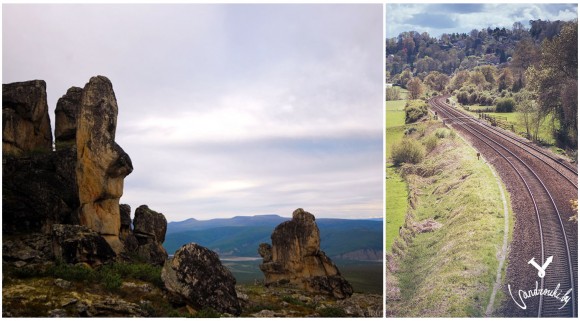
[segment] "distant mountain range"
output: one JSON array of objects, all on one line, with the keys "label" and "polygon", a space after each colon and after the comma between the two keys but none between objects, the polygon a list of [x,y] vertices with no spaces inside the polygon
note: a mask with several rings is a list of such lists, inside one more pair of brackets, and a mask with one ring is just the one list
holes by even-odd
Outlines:
[{"label": "distant mountain range", "polygon": [[[239,216],[227,219],[198,220],[190,219],[184,221],[168,223],[166,238],[164,245],[170,255],[183,245],[190,242],[195,242],[216,252],[223,258],[232,257],[259,257],[257,250],[260,243],[271,243],[270,237],[275,227],[279,224],[291,219],[272,214],[271,215]],[[334,259],[355,260],[383,260],[383,219],[335,219],[321,218],[316,220],[321,236],[321,248],[329,256]]]}]

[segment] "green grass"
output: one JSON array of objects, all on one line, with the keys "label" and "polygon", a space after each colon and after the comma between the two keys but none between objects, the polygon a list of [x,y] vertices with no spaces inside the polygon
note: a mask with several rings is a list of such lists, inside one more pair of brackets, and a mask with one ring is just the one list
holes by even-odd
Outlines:
[{"label": "green grass", "polygon": [[398,173],[396,168],[392,166],[386,168],[386,193],[387,197],[386,208],[386,252],[390,253],[392,244],[398,235],[399,227],[403,225],[407,208],[407,185]]},{"label": "green grass", "polygon": [[404,108],[406,103],[405,99],[396,101],[386,101],[386,137],[385,141],[386,147],[386,157],[387,161],[386,176],[386,245],[385,243],[387,253],[389,253],[395,238],[397,237],[399,228],[403,224],[407,208],[407,185],[392,165],[390,158],[393,144],[403,139],[405,127],[405,115]]},{"label": "green grass", "polygon": [[[412,212],[417,222],[430,218],[442,224],[441,228],[433,232],[417,234],[409,244],[399,266],[399,270],[395,275],[398,279],[402,297],[400,301],[387,301],[387,310],[392,311],[396,317],[467,317],[482,316],[486,309],[495,279],[498,263],[497,254],[503,242],[504,226],[504,218],[503,207],[496,179],[486,164],[482,160],[477,160],[475,151],[461,140],[450,135],[441,139],[435,152],[430,154],[422,163],[411,166],[414,173],[423,173],[422,176],[411,174],[406,175],[410,190],[417,191],[416,208]],[[429,137],[439,125],[432,125],[425,130],[425,137]]]},{"label": "green grass", "polygon": [[405,114],[404,109],[406,101],[402,100],[395,101],[386,101],[386,128],[391,128],[399,126],[405,126]]}]

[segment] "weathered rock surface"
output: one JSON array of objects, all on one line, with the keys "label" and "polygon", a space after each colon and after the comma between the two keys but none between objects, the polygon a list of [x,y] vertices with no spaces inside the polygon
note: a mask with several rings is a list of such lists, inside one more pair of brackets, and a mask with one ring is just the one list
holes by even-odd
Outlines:
[{"label": "weathered rock surface", "polygon": [[290,284],[309,291],[331,295],[342,300],[352,295],[353,291],[352,287],[341,275],[337,267],[320,248],[320,234],[313,215],[300,208],[293,212],[293,220],[284,222],[276,227],[271,237],[272,245],[270,251],[267,244],[260,244],[259,253],[264,259],[259,268],[265,273],[265,285]]},{"label": "weathered rock surface", "polygon": [[81,104],[77,122],[76,140],[77,150],[77,163],[76,172],[79,189],[80,211],[80,224],[88,227],[102,235],[118,254],[123,251],[123,245],[119,238],[120,226],[120,217],[119,200],[123,193],[123,180],[133,169],[131,159],[115,141],[118,108],[116,99],[111,82],[106,77],[99,76],[91,78],[82,91]]},{"label": "weathered rock surface", "polygon": [[79,202],[75,172],[76,162],[76,152],[75,148],[42,154],[35,154],[25,157],[8,156],[4,155],[2,171],[3,176],[2,183],[3,196],[2,201],[2,230],[4,234],[20,234],[40,232],[50,234],[52,224],[56,223],[65,224],[79,224],[78,212]]},{"label": "weathered rock surface", "polygon": [[119,235],[122,240],[126,239],[128,235],[132,233],[131,222],[131,209],[130,205],[126,204],[120,204],[119,208],[120,216],[120,230]]},{"label": "weathered rock surface", "polygon": [[169,291],[177,294],[189,304],[196,308],[210,307],[221,313],[229,313],[235,315],[240,315],[241,309],[235,289],[236,280],[228,269],[222,265],[217,254],[210,250],[194,243],[190,243],[185,245],[175,252],[173,259],[167,260],[163,268],[161,277]]},{"label": "weathered rock surface", "polygon": [[73,146],[76,142],[77,120],[81,104],[82,88],[76,87],[72,87],[68,89],[67,93],[58,100],[55,111],[55,140],[57,149],[59,149],[59,145],[63,143],[69,143]]},{"label": "weathered rock surface", "polygon": [[97,266],[113,260],[116,255],[114,251],[102,236],[85,226],[75,225],[54,224],[52,227],[52,250],[56,258],[64,262],[73,264],[80,263],[86,263],[92,266]]},{"label": "weathered rock surface", "polygon": [[163,265],[167,259],[168,255],[162,244],[164,242],[167,229],[167,222],[164,215],[153,210],[149,209],[147,205],[142,205],[136,209],[133,223],[134,227],[133,234],[137,241],[137,254],[143,259],[155,265]]},{"label": "weathered rock surface", "polygon": [[20,267],[31,264],[41,264],[53,259],[52,258],[51,238],[47,235],[42,233],[29,233],[31,234],[17,235],[19,237],[3,238],[2,247],[2,256],[3,262],[10,262],[15,266]]},{"label": "weathered rock surface", "polygon": [[25,152],[48,152],[52,150],[52,134],[48,110],[46,91],[46,83],[42,80],[31,81],[3,84],[3,93],[2,97],[3,113],[3,132],[2,136],[3,148],[3,154],[21,154]]},{"label": "weathered rock surface", "polygon": [[167,220],[163,214],[152,210],[146,205],[140,205],[135,212],[135,217],[133,222],[135,235],[139,239],[148,239],[161,244],[165,241],[165,237],[167,229]]}]

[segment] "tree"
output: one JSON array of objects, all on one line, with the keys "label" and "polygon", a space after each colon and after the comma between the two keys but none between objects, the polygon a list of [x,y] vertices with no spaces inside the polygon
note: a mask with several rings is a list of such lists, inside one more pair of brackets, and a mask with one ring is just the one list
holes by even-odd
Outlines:
[{"label": "tree", "polygon": [[514,88],[517,91],[525,86],[525,72],[527,68],[533,65],[537,65],[539,61],[540,56],[538,50],[530,38],[523,38],[516,46],[510,65],[515,79]]},{"label": "tree", "polygon": [[485,86],[486,82],[487,84],[485,77],[481,71],[477,70],[476,70],[470,73],[470,82],[476,86],[477,86],[479,90],[482,90]]},{"label": "tree", "polygon": [[504,68],[501,72],[498,78],[498,91],[500,92],[505,89],[511,89],[513,85],[513,75],[509,68]]},{"label": "tree", "polygon": [[413,78],[407,82],[408,97],[412,100],[419,99],[423,93],[423,83],[419,78],[415,77]]},{"label": "tree", "polygon": [[578,93],[577,89],[578,53],[577,31],[578,25],[577,21],[568,23],[563,26],[559,35],[544,41],[541,47],[541,58],[540,65],[537,69],[532,65],[526,70],[526,78],[528,82],[528,89],[537,94],[537,100],[543,112],[552,115],[552,124],[554,128],[557,119],[559,126],[556,132],[557,143],[562,147],[576,149],[578,124]]},{"label": "tree", "polygon": [[451,80],[450,83],[449,87],[450,91],[457,90],[461,88],[464,84],[466,82],[469,80],[469,72],[464,70],[463,70],[456,73]]},{"label": "tree", "polygon": [[413,76],[412,72],[408,69],[406,69],[400,74],[399,81],[402,87],[406,88],[407,83]]},{"label": "tree", "polygon": [[399,87],[392,86],[387,88],[386,89],[386,101],[399,100],[400,98],[400,91]]},{"label": "tree", "polygon": [[440,92],[443,91],[449,82],[449,78],[448,76],[437,71],[432,71],[426,76],[424,80],[424,84],[428,86],[431,90],[438,91]]},{"label": "tree", "polygon": [[479,69],[482,73],[484,75],[486,82],[490,83],[491,85],[495,85],[496,81],[495,76],[497,70],[496,67],[495,67],[491,65],[485,65],[480,67],[479,68]]},{"label": "tree", "polygon": [[541,110],[536,100],[536,96],[534,93],[527,90],[523,90],[516,94],[515,96],[517,107],[516,105],[516,109],[519,113],[520,121],[526,129],[527,138],[536,141],[538,140],[538,135],[540,126],[543,122],[546,116]]}]

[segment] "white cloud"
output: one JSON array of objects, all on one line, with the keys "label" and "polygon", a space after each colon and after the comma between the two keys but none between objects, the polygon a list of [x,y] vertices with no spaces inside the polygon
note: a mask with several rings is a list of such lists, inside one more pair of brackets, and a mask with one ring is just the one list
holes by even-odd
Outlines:
[{"label": "white cloud", "polygon": [[71,86],[83,86],[92,75],[105,75],[112,81],[119,106],[117,141],[132,158],[135,169],[126,179],[122,201],[136,207],[144,203],[174,220],[274,213],[288,216],[296,207],[302,207],[320,217],[382,217],[382,153],[382,5],[199,5],[3,5],[3,82],[43,79],[47,82],[50,107],[53,111],[57,100]]},{"label": "white cloud", "polygon": [[[533,4],[499,3],[483,3],[479,11],[463,10],[465,5],[449,3],[445,4],[387,4],[386,13],[386,30],[388,38],[395,37],[402,32],[407,31],[429,32],[431,36],[439,37],[443,33],[468,32],[474,29],[480,30],[489,27],[511,28],[514,22],[518,21],[529,27],[527,21],[540,19],[545,20],[570,20],[577,19],[578,4]],[[421,25],[408,23],[414,16],[422,14],[428,15],[441,14],[448,16],[451,21],[456,21],[458,26],[450,28],[439,28],[432,19],[424,19]],[[470,4],[467,6],[477,6],[477,4]]]}]

